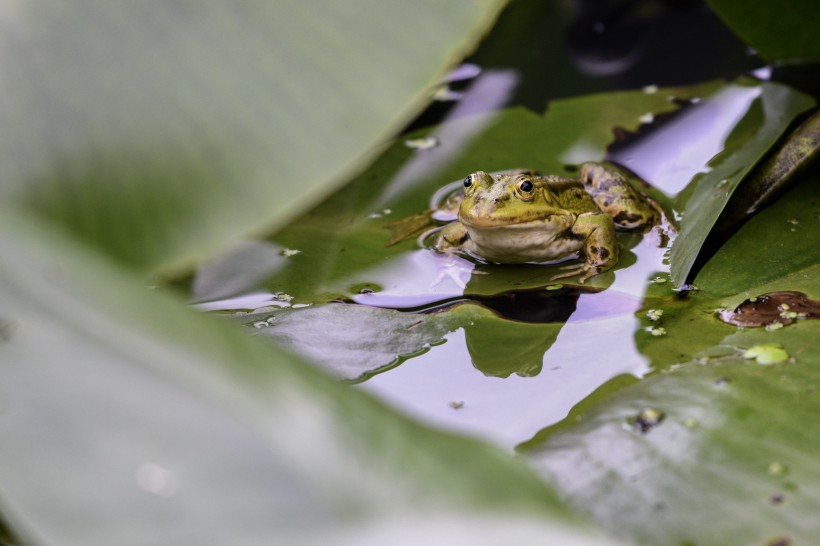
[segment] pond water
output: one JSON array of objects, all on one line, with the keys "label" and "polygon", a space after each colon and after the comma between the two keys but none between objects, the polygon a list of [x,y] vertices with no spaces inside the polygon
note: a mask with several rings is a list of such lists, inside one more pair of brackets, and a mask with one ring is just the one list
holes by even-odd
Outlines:
[{"label": "pond water", "polygon": [[[192,292],[199,308],[222,313],[314,361],[319,366],[422,421],[444,429],[477,435],[511,450],[566,417],[574,406],[618,377],[640,378],[652,371],[636,339],[665,333],[648,318],[644,299],[649,287],[664,283],[666,298],[676,297],[669,279],[668,248],[675,231],[619,234],[622,255],[616,268],[583,284],[553,281],[556,265],[497,266],[432,252],[412,238],[388,247],[386,223],[427,210],[437,190],[475,170],[498,170],[524,167],[571,176],[573,163],[606,158],[627,168],[652,184],[639,187],[665,206],[673,223],[685,212],[677,199],[694,179],[711,171],[710,162],[723,151],[739,124],[757,116],[762,88],[752,82],[677,88],[638,87],[634,92],[551,101],[545,114],[505,105],[531,103],[536,95],[525,87],[542,77],[518,66],[494,67],[487,49],[496,40],[500,49],[512,48],[508,38],[490,36],[470,64],[447,80],[446,104],[436,104],[350,184],[267,240],[252,242],[201,268],[192,282]],[[604,77],[601,88],[612,86],[613,72],[597,76],[576,67],[575,91],[588,87],[591,78]],[[516,2],[502,17],[497,32],[535,6],[530,2]],[[561,95],[551,83],[541,91]],[[540,17],[548,17],[554,8],[543,8]],[[751,63],[744,51],[738,65]],[[568,74],[569,60],[558,70]]]}]

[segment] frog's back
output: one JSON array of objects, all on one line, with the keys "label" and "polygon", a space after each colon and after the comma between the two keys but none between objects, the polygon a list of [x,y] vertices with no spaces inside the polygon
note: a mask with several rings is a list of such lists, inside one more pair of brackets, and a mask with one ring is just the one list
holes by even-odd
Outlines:
[{"label": "frog's back", "polygon": [[600,212],[593,199],[584,189],[582,182],[577,179],[558,177],[560,176],[546,176],[542,177],[562,208],[572,211],[578,214],[588,212]]}]

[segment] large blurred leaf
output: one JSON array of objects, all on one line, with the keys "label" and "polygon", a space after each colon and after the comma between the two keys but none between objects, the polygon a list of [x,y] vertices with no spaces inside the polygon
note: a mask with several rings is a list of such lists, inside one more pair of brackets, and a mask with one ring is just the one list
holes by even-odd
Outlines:
[{"label": "large blurred leaf", "polygon": [[502,2],[490,0],[451,3],[360,0],[349,2],[285,0],[273,3],[256,0],[232,2],[178,0],[139,2],[86,0],[68,5],[52,0],[13,1],[0,9],[0,95],[0,124],[5,129],[0,142],[0,162],[4,170],[0,199],[24,204],[123,261],[144,270],[183,264],[229,244],[240,234],[279,224],[316,199],[317,190],[329,188],[360,166],[378,144],[424,103],[430,87],[448,66],[459,59],[491,21]]},{"label": "large blurred leaf", "polygon": [[[528,446],[535,465],[554,481],[574,504],[620,535],[644,543],[755,544],[786,537],[811,544],[820,531],[816,517],[820,474],[820,445],[814,432],[818,405],[815,389],[820,380],[820,322],[805,319],[779,329],[740,329],[717,320],[715,308],[736,305],[741,300],[775,290],[798,290],[817,300],[820,296],[817,176],[801,183],[745,225],[707,265],[695,281],[700,290],[685,299],[676,298],[659,285],[648,293],[643,313],[652,308],[664,311],[659,320],[642,319],[647,328],[662,326],[667,333],[658,337],[645,330],[636,333],[636,343],[661,373],[608,397],[600,397],[558,425],[544,431]],[[745,349],[773,344],[780,346],[790,360],[767,368],[744,356]],[[659,409],[666,417],[643,433],[633,423],[645,408]]]},{"label": "large blurred leaf", "polygon": [[490,537],[511,533],[524,541],[601,541],[575,524],[548,489],[521,464],[482,443],[431,431],[395,414],[368,397],[336,383],[300,361],[213,318],[201,316],[161,294],[145,294],[133,277],[120,272],[109,263],[5,209],[0,217],[0,350],[3,411],[0,415],[0,485],[4,513],[10,516],[12,525],[35,544],[182,544],[361,543],[370,534],[399,537],[407,544],[448,537],[452,525],[459,530],[453,543],[495,543]]},{"label": "large blurred leaf", "polygon": [[814,0],[791,0],[787,3],[777,2],[747,2],[740,0],[708,0],[710,5],[738,35],[763,56],[771,60],[804,61],[820,61],[820,43],[817,39],[815,22],[820,20],[820,5]]}]

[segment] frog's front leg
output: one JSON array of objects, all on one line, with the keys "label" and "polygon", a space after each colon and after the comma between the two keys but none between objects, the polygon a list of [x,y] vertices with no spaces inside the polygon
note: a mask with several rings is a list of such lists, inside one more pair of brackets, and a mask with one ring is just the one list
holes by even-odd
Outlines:
[{"label": "frog's front leg", "polygon": [[583,264],[570,266],[567,272],[554,276],[553,279],[565,278],[579,275],[579,282],[583,283],[587,279],[612,268],[618,262],[619,249],[616,237],[613,219],[608,215],[601,213],[586,213],[578,216],[571,230],[572,234],[585,240],[583,251],[585,260]]},{"label": "frog's front leg", "polygon": [[462,222],[454,221],[447,225],[441,230],[434,246],[436,251],[445,252],[449,250],[460,249],[469,239],[469,234]]},{"label": "frog's front leg", "polygon": [[650,227],[658,222],[658,214],[646,197],[637,192],[628,182],[625,175],[614,166],[600,163],[589,162],[580,165],[580,176],[586,192],[591,195],[597,206],[601,211],[611,216],[618,228],[630,230],[646,227]]}]

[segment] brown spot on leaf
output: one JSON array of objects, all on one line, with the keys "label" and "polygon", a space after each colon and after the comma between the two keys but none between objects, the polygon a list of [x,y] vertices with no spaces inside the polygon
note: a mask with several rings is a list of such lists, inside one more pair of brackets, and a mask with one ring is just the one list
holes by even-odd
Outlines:
[{"label": "brown spot on leaf", "polygon": [[732,310],[723,310],[718,313],[719,319],[730,324],[743,327],[760,327],[777,323],[784,325],[789,325],[798,319],[811,318],[815,319],[820,318],[820,301],[812,300],[804,293],[795,291],[777,291],[746,300]]}]

